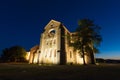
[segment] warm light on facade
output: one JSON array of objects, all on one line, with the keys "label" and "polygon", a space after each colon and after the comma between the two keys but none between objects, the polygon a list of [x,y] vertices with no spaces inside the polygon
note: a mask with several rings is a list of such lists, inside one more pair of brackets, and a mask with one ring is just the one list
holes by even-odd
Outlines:
[{"label": "warm light on facade", "polygon": [[27,52],[26,59],[27,60],[29,60],[30,54],[30,52]]},{"label": "warm light on facade", "polygon": [[[32,48],[29,56],[31,57],[27,58],[29,57],[26,58],[29,59],[30,64],[31,63],[48,64],[68,64],[72,63],[73,64],[83,64],[83,59],[78,52],[79,51],[74,51],[73,47],[69,46],[69,42],[70,42],[66,35],[72,35],[75,33],[70,33],[63,24],[59,22],[54,20],[51,20],[45,27],[44,31],[45,30],[41,35],[40,42],[40,43],[39,47],[34,47]],[[86,54],[85,59],[86,63],[89,63],[87,55]],[[72,37],[74,37],[73,35]]]}]

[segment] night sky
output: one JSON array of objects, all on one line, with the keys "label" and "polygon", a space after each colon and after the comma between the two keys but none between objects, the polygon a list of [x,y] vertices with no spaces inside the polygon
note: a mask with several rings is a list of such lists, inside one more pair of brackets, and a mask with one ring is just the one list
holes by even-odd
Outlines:
[{"label": "night sky", "polygon": [[62,22],[67,28],[68,30],[72,32],[75,31],[75,30],[77,26],[78,20],[85,18],[90,18],[88,19],[94,20],[95,24],[101,26],[101,33],[103,40],[99,48],[100,48],[100,54],[97,54],[97,57],[106,58],[120,59],[120,0],[1,0],[0,3],[0,51],[5,48],[8,48],[15,45],[19,45],[24,47],[25,49],[29,51],[30,48],[40,43],[40,35],[47,23],[52,19]]}]

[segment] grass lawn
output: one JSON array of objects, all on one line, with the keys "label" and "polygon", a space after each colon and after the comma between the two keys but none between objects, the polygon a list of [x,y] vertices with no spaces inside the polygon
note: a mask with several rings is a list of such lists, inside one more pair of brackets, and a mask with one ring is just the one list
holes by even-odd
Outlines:
[{"label": "grass lawn", "polygon": [[0,80],[120,80],[120,64],[109,64],[93,65],[89,65],[85,66],[75,65],[77,66],[73,65],[71,66],[69,65],[63,65],[45,66],[41,66],[33,64],[22,64],[18,63],[20,64],[10,63],[0,63]]}]

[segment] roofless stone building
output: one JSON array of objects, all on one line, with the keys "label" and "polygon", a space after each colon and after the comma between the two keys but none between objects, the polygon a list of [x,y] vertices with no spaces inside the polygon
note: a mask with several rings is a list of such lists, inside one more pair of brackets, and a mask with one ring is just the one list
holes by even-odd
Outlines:
[{"label": "roofless stone building", "polygon": [[[69,32],[67,28],[60,22],[53,20],[52,20],[45,26],[44,31],[41,35],[40,40],[40,45],[38,46],[36,46],[32,48],[31,47],[29,59],[29,63],[33,63],[46,64],[83,64],[83,59],[79,52],[77,51],[75,51],[73,47],[70,46],[70,42],[73,42],[65,35],[69,35],[71,38],[74,37],[74,33]],[[85,61],[88,65],[90,63],[90,59],[89,55],[85,55]]]}]

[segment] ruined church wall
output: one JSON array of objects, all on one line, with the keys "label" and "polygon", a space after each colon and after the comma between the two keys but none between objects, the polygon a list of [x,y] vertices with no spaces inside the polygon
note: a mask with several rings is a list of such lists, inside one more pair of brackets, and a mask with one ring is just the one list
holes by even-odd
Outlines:
[{"label": "ruined church wall", "polygon": [[[59,22],[52,20],[45,26],[45,29],[43,33],[41,35],[40,39],[40,43],[39,48],[35,54],[30,54],[30,62],[42,64],[72,64],[70,63],[75,64],[83,64],[83,59],[79,53],[78,51],[74,51],[74,48],[69,45],[70,43],[70,39],[67,37],[72,35],[71,34],[64,25],[63,25]],[[85,57],[86,63],[89,63],[89,56],[86,55]],[[51,33],[53,30],[54,34],[52,33],[51,35]]]},{"label": "ruined church wall", "polygon": [[[59,53],[60,49],[60,32],[59,27],[49,28],[46,27],[46,29],[42,34],[40,47],[42,47],[40,49],[41,51],[39,59],[39,63],[52,64],[59,64],[60,62],[59,63],[60,59],[59,61],[60,57],[60,51]],[[48,36],[50,31],[53,31],[51,30],[55,30],[55,35],[51,37],[52,36]],[[49,26],[51,25],[46,25]]]}]

